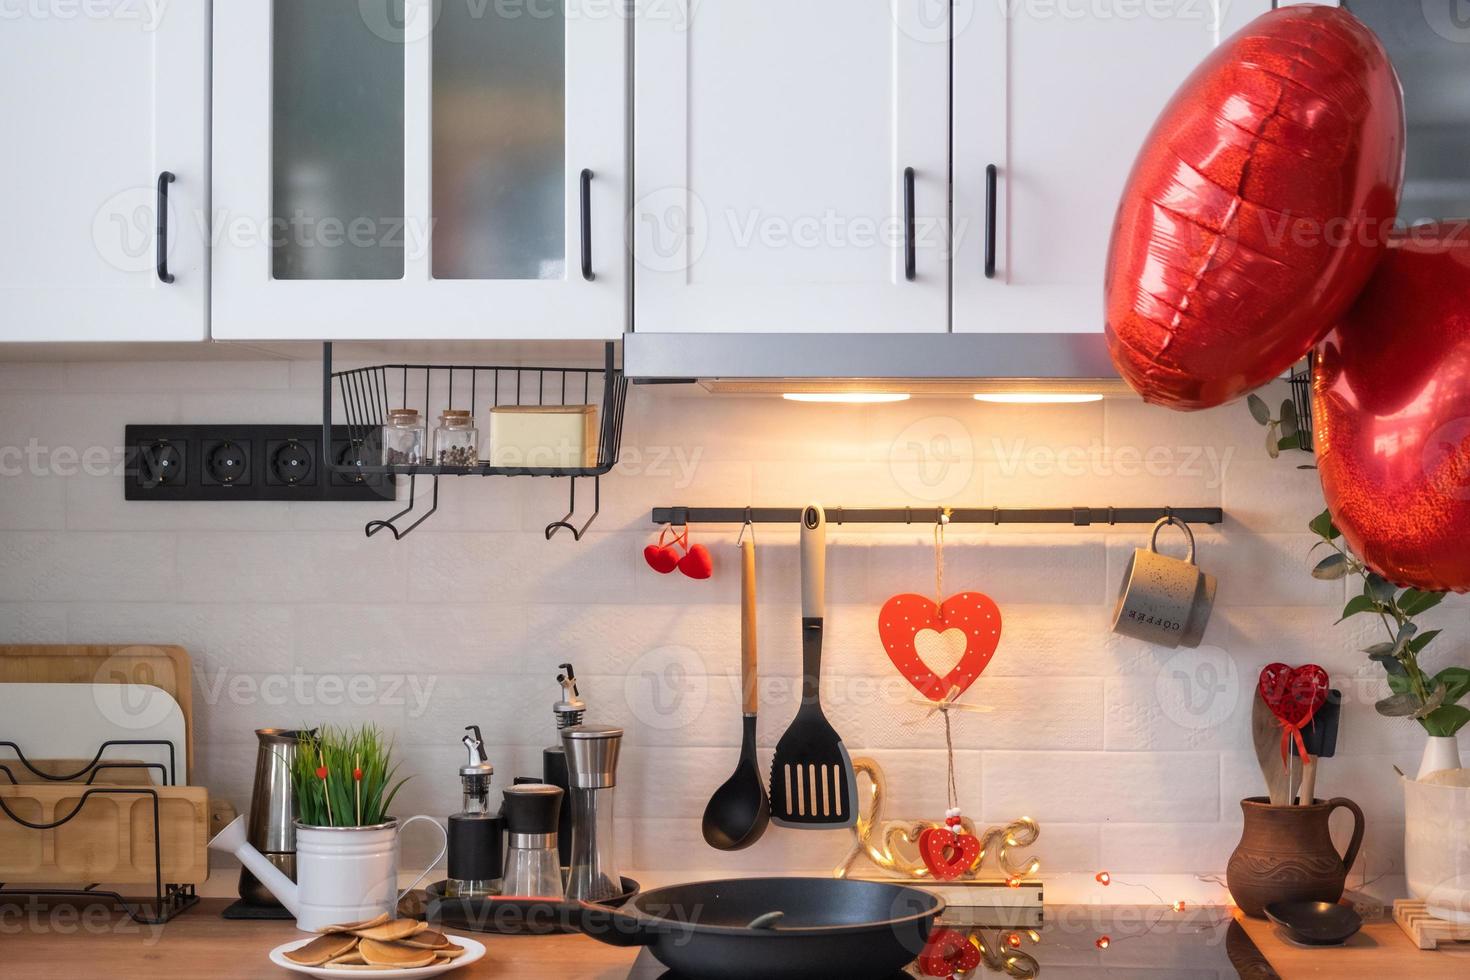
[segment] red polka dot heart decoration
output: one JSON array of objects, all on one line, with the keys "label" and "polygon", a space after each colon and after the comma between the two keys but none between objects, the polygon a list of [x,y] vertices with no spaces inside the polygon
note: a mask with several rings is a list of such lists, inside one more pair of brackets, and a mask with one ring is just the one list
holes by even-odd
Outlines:
[{"label": "red polka dot heart decoration", "polygon": [[[924,697],[936,702],[952,700],[968,689],[988,665],[998,646],[1002,626],[1000,610],[992,599],[980,592],[963,592],[946,598],[938,606],[932,599],[914,594],[895,595],[885,603],[879,614],[879,635],[885,652],[900,672]],[[921,650],[940,664],[939,671],[921,654]]]}]

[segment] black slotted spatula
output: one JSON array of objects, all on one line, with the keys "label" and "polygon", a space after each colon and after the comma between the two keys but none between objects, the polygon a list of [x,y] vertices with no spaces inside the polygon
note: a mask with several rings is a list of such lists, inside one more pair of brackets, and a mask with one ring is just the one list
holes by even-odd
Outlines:
[{"label": "black slotted spatula", "polygon": [[837,829],[855,825],[856,779],[849,753],[824,714],[820,702],[820,677],[824,614],[826,522],[822,508],[813,504],[803,511],[800,548],[801,554],[803,681],[802,701],[797,715],[777,744],[770,783],[770,819],[779,826],[801,829]]}]

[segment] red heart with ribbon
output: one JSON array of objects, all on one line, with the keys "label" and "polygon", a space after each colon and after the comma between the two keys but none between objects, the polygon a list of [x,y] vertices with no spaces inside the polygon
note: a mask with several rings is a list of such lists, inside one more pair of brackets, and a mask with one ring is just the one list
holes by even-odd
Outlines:
[{"label": "red heart with ribbon", "polygon": [[939,928],[931,935],[919,957],[918,964],[922,975],[930,977],[951,977],[958,974],[971,972],[979,966],[981,957],[978,949],[965,934],[953,929]]},{"label": "red heart with ribbon", "polygon": [[684,556],[678,560],[677,567],[688,578],[699,580],[707,579],[712,576],[713,568],[712,557],[704,545],[696,543],[692,545]]},{"label": "red heart with ribbon", "polygon": [[947,829],[930,827],[920,834],[918,843],[921,857],[936,880],[953,880],[966,872],[978,862],[981,856],[981,842],[976,836],[967,833],[957,834]]},{"label": "red heart with ribbon", "polygon": [[[666,525],[661,531],[657,543],[646,546],[644,550],[645,561],[652,568],[661,574],[671,574],[681,562],[681,556],[678,549],[681,545],[687,547],[688,533],[687,526],[681,535],[674,531],[672,527]],[[673,534],[672,542],[665,543]]]},{"label": "red heart with ribbon", "polygon": [[[994,655],[1001,632],[1000,608],[987,596],[977,592],[966,592],[948,597],[938,606],[930,599],[914,594],[897,595],[889,599],[881,609],[878,624],[880,638],[886,653],[905,678],[926,698],[939,703],[948,699],[955,688],[961,694],[975,681]],[[942,635],[951,629],[963,632],[966,644],[963,656],[945,676],[940,677],[924,661],[916,648],[916,639],[926,629]]]},{"label": "red heart with ribbon", "polygon": [[1283,728],[1281,751],[1284,765],[1288,765],[1291,745],[1294,739],[1301,759],[1305,760],[1309,757],[1300,731],[1325,703],[1329,692],[1329,680],[1327,672],[1319,665],[1309,664],[1294,668],[1282,663],[1272,663],[1261,670],[1258,687],[1261,697]]}]

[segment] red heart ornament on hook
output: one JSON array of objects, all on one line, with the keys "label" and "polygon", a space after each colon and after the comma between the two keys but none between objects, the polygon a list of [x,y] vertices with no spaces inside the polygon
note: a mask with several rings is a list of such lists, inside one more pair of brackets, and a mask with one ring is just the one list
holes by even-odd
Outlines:
[{"label": "red heart ornament on hook", "polygon": [[[653,569],[661,574],[670,574],[680,565],[681,559],[678,547],[687,543],[688,531],[686,527],[681,535],[675,532],[671,526],[666,525],[661,531],[657,543],[646,546],[643,553],[647,564]],[[671,534],[675,535],[670,543],[664,544]]]},{"label": "red heart ornament on hook", "polygon": [[683,557],[677,561],[677,567],[688,578],[699,580],[708,579],[712,576],[713,568],[712,557],[703,544],[694,544]]},{"label": "red heart ornament on hook", "polygon": [[[938,606],[930,599],[914,594],[902,594],[890,598],[881,609],[878,622],[879,634],[885,652],[904,677],[925,697],[938,703],[946,700],[955,688],[961,694],[978,678],[994,655],[1001,632],[1000,608],[987,596],[977,592],[966,592],[948,597]],[[916,645],[923,631],[932,631],[942,637],[951,630],[957,630],[964,636],[965,648],[958,660],[944,676],[939,676],[919,653]]]}]

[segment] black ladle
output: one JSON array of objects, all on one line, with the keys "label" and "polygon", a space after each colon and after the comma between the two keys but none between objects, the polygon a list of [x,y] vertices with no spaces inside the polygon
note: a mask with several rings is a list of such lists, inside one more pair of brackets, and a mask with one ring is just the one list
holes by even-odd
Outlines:
[{"label": "black ladle", "polygon": [[704,812],[702,823],[703,836],[710,846],[720,850],[733,851],[749,847],[761,838],[769,824],[769,802],[756,752],[756,730],[758,699],[757,682],[755,568],[754,541],[742,537],[740,544],[742,559],[742,636],[743,732],[740,759],[732,776],[714,792]]}]

